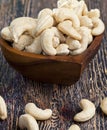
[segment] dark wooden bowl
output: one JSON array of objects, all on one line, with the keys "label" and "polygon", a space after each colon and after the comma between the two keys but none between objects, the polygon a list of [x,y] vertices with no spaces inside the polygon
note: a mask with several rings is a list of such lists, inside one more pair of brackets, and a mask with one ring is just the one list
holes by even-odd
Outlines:
[{"label": "dark wooden bowl", "polygon": [[48,83],[68,84],[73,84],[77,81],[78,81],[82,73],[86,66],[95,55],[97,52],[100,46],[103,35],[102,33],[102,35],[95,37],[93,41],[86,51],[79,55],[73,56],[50,56],[38,55],[30,53],[19,51],[11,47],[8,42],[0,38],[0,43],[3,54],[9,64],[24,76],[28,77],[37,81]]}]

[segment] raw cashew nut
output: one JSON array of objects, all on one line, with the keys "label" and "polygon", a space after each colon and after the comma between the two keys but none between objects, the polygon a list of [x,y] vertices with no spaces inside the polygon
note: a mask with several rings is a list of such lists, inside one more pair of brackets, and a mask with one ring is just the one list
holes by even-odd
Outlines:
[{"label": "raw cashew nut", "polygon": [[51,109],[47,109],[43,110],[39,108],[33,103],[28,103],[28,105],[27,103],[25,107],[25,111],[28,115],[29,114],[35,118],[35,119],[40,120],[46,120],[50,118],[51,118],[52,114],[52,110]]},{"label": "raw cashew nut", "polygon": [[5,102],[3,98],[0,96],[0,119],[5,120],[7,117],[7,107]]},{"label": "raw cashew nut", "polygon": [[105,26],[102,20],[98,18],[92,18],[93,25],[92,34],[93,36],[97,36],[103,33],[105,28]]},{"label": "raw cashew nut", "polygon": [[35,53],[36,54],[40,54],[42,52],[41,43],[41,38],[40,40],[41,36],[39,36],[35,38],[31,45],[25,47],[25,51],[28,52]]},{"label": "raw cashew nut", "polygon": [[31,43],[32,45],[33,39],[30,35],[24,35],[26,34],[22,35],[21,35],[17,43],[14,42],[13,44],[13,48],[15,48],[19,50],[24,50],[26,46],[30,45]]},{"label": "raw cashew nut", "polygon": [[96,111],[95,105],[90,101],[86,99],[82,99],[80,102],[80,106],[82,110],[83,109],[83,111],[82,111],[79,113],[78,113],[74,116],[74,120],[78,122],[83,122],[87,121],[92,118],[95,114],[95,109]]},{"label": "raw cashew nut", "polygon": [[34,33],[36,28],[37,22],[36,21],[38,20],[28,17],[20,17],[15,19],[11,22],[10,26],[10,30],[12,34],[14,42],[17,43],[19,38],[24,32],[28,32],[30,35],[34,37]]},{"label": "raw cashew nut", "polygon": [[43,16],[50,15],[52,16],[53,14],[52,10],[48,8],[44,8],[46,9],[43,9],[39,12],[38,17],[39,18]]},{"label": "raw cashew nut", "polygon": [[89,28],[92,28],[93,26],[92,19],[91,19],[87,16],[81,16],[80,19],[80,24],[81,26],[85,26]]},{"label": "raw cashew nut", "polygon": [[96,18],[94,17],[99,18],[100,16],[100,10],[98,9],[91,9],[87,14],[89,18]]},{"label": "raw cashew nut", "polygon": [[35,33],[36,36],[40,35],[42,31],[43,32],[46,28],[47,29],[53,26],[54,22],[54,20],[50,13],[50,10],[48,14],[47,12],[49,11],[43,10],[42,11],[39,15],[36,28]]},{"label": "raw cashew nut", "polygon": [[81,35],[76,31],[77,30],[72,27],[72,22],[69,20],[65,20],[67,21],[64,21],[58,24],[58,28],[62,33],[67,35],[77,40],[81,40]]},{"label": "raw cashew nut", "polygon": [[73,27],[76,28],[80,27],[80,21],[78,17],[71,9],[65,8],[61,8],[57,9],[54,9],[53,11],[53,15],[57,22],[59,23],[65,21],[63,20],[68,20],[68,19],[72,21]]},{"label": "raw cashew nut", "polygon": [[68,55],[69,53],[68,45],[63,43],[61,44],[56,48],[57,54],[58,55]]},{"label": "raw cashew nut", "polygon": [[4,27],[1,31],[1,37],[6,40],[12,42],[13,41],[12,38],[13,40],[12,36],[12,35],[9,29],[9,25],[8,27]]},{"label": "raw cashew nut", "polygon": [[80,130],[80,127],[78,125],[74,124],[73,125],[72,124],[68,130]]},{"label": "raw cashew nut", "polygon": [[66,42],[68,45],[70,50],[75,50],[81,48],[81,46],[80,41],[73,39],[72,38],[68,36],[66,40]]},{"label": "raw cashew nut", "polygon": [[104,113],[105,114],[107,115],[107,97],[105,98],[101,101],[100,107],[101,109]]},{"label": "raw cashew nut", "polygon": [[19,118],[19,127],[22,129],[27,128],[27,130],[39,130],[39,127],[36,120],[35,119],[35,118],[28,114],[23,114],[25,115],[21,115]]},{"label": "raw cashew nut", "polygon": [[78,0],[58,0],[57,5],[58,8],[68,8],[72,9],[76,7],[77,7],[78,3],[79,3]]},{"label": "raw cashew nut", "polygon": [[65,41],[65,39],[61,32],[55,27],[51,27],[53,28],[47,29],[41,34],[41,46],[44,52],[48,55],[56,55],[56,49],[54,48],[54,44],[53,41],[54,43],[53,39],[54,37],[58,37],[61,42]]},{"label": "raw cashew nut", "polygon": [[92,37],[90,33],[90,29],[86,27],[80,27],[80,30],[79,30],[82,36],[82,38],[80,42],[81,44],[81,48],[71,51],[70,52],[71,55],[75,55],[80,54],[86,50],[88,46],[89,42],[90,43],[92,39]]},{"label": "raw cashew nut", "polygon": [[60,43],[60,41],[58,37],[56,36],[54,37],[53,38],[53,47],[56,48]]}]

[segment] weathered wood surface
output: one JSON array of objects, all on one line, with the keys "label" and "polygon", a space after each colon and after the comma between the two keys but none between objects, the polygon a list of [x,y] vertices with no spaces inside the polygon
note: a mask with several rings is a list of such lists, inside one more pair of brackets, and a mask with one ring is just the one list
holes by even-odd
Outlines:
[{"label": "weathered wood surface", "polygon": [[[78,104],[81,98],[85,98],[89,99],[95,103],[96,107],[96,115],[92,119],[87,122],[83,123],[77,123],[81,128],[83,130],[107,130],[107,117],[101,111],[99,104],[103,97],[107,96],[107,28],[106,29],[103,40],[100,48],[97,54],[93,60],[89,64],[82,75],[80,79],[76,84],[71,86],[67,86],[52,84],[45,83],[45,84],[30,80],[22,76],[9,66],[2,54],[0,49],[0,95],[3,96],[6,101],[8,109],[8,119],[4,121],[0,121],[0,130],[19,130],[17,125],[19,116],[24,113],[24,108],[25,104],[29,102],[33,102],[43,109],[47,108],[51,108],[53,110],[53,114],[51,119],[47,121],[38,121],[40,130],[67,130],[73,122],[74,124],[73,117],[76,113],[80,111]],[[0,0],[0,29],[3,27],[8,25],[12,19],[16,17],[23,16],[29,16],[36,17],[38,12],[43,8],[48,7],[52,8],[56,6],[56,0],[7,0]],[[101,16],[104,22],[106,27],[107,27],[107,0],[86,0],[89,8],[99,8],[101,11]]]}]

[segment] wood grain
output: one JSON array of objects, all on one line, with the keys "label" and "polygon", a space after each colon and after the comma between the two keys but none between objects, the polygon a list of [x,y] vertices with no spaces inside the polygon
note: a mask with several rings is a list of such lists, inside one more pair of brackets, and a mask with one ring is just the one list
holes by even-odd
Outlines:
[{"label": "wood grain", "polygon": [[[83,130],[107,130],[107,117],[101,111],[99,107],[100,102],[103,97],[107,96],[107,28],[106,28],[105,32],[103,40],[100,48],[97,54],[93,60],[89,64],[82,75],[79,81],[75,84],[71,86],[66,86],[54,84],[48,84],[39,83],[35,81],[29,80],[21,75],[9,66],[2,54],[0,49],[0,95],[2,95],[6,101],[8,109],[8,119],[4,121],[0,121],[0,130],[20,130],[17,125],[19,116],[24,113],[24,107],[26,103],[30,102],[34,102],[40,107],[44,109],[46,108],[50,108],[54,111],[51,119],[47,121],[38,121],[40,130],[67,130],[73,122],[74,124],[73,117],[76,113],[80,111],[78,104],[81,98],[87,98],[94,102],[96,106],[96,115],[90,121],[83,123],[77,123],[81,128]],[[8,25],[11,21],[13,19],[20,16],[29,16],[36,17],[38,12],[43,8],[48,7],[52,8],[56,6],[56,0],[14,0],[0,0],[0,29]],[[89,8],[99,8],[101,12],[101,17],[105,23],[105,26],[107,27],[107,1],[105,0],[94,0],[92,1],[86,0],[87,4]]]}]

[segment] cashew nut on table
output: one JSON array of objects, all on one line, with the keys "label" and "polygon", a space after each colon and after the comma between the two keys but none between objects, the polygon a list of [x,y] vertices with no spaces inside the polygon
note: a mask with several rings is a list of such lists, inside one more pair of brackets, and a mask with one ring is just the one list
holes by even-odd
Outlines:
[{"label": "cashew nut on table", "polygon": [[2,99],[4,98],[0,96],[0,118],[1,120],[5,120],[7,117],[7,107],[4,99]]},{"label": "cashew nut on table", "polygon": [[[84,52],[91,44],[95,36],[97,36],[103,33],[105,29],[105,26],[103,22],[100,17],[100,10],[96,8],[95,9],[91,9],[89,10],[85,2],[86,1],[72,0],[58,0],[57,3],[57,7],[52,9],[46,8],[42,9],[38,14],[37,18],[27,17],[20,17],[15,19],[11,22],[9,26],[5,27],[1,30],[1,37],[7,41],[11,42],[13,43],[12,47],[18,50],[31,53],[37,54],[52,55],[50,56],[61,55],[78,55]],[[81,29],[84,28],[82,33]]]}]

